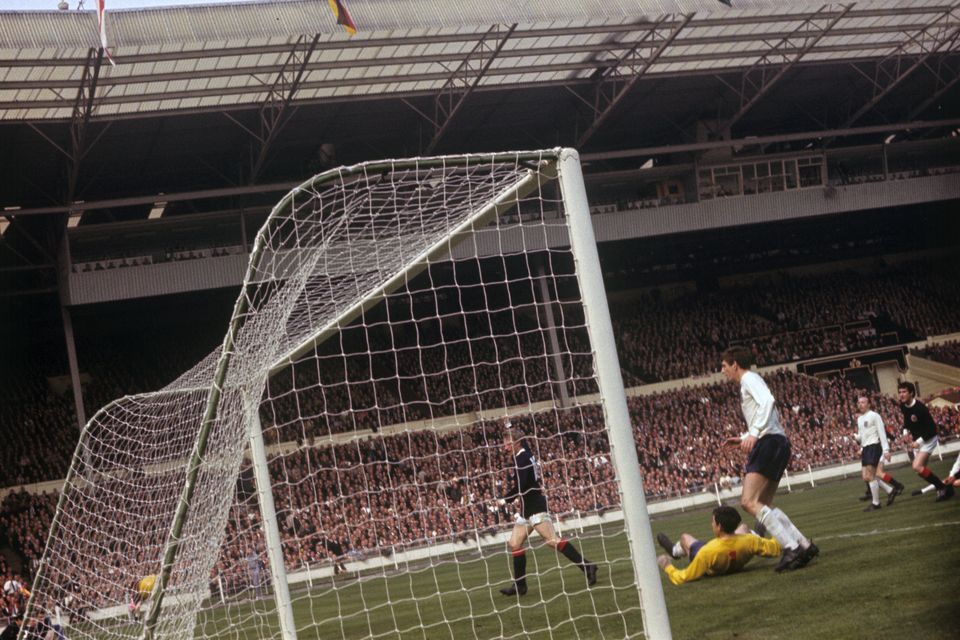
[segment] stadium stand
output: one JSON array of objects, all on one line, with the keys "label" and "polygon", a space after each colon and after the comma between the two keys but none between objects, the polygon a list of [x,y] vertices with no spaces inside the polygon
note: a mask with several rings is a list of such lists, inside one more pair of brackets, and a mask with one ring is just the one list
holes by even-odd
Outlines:
[{"label": "stadium stand", "polygon": [[[949,302],[960,298],[960,281],[954,267],[915,263],[866,274],[851,271],[780,278],[775,282],[742,286],[704,295],[692,293],[668,301],[649,293],[611,308],[626,386],[705,375],[717,370],[720,352],[730,344],[750,344],[763,367],[923,338],[960,329],[960,309]],[[553,392],[546,378],[547,359],[545,343],[536,332],[536,318],[516,316],[526,324],[525,338],[520,345],[490,336],[481,339],[472,328],[468,339],[475,358],[504,361],[502,380],[491,370],[467,368],[466,334],[452,335],[447,327],[441,342],[438,326],[421,323],[411,335],[437,347],[423,363],[401,349],[396,362],[389,352],[379,352],[376,357],[349,359],[352,373],[363,372],[367,382],[344,384],[343,358],[322,352],[323,397],[288,393],[293,381],[289,374],[272,378],[265,422],[278,427],[268,435],[276,443],[357,430],[378,430],[386,426],[483,409],[485,394],[505,395],[511,405],[548,400]],[[0,409],[0,430],[10,444],[0,453],[0,463],[13,471],[7,486],[63,478],[76,442],[76,422],[68,395],[53,393],[40,371],[28,369],[4,390],[7,400]],[[82,368],[91,374],[83,392],[88,414],[118,396],[158,389],[198,359],[212,342],[211,336],[186,333],[177,337],[178,350],[155,347],[135,357],[115,343],[82,341],[78,347]],[[567,310],[565,339],[574,370],[582,375],[589,362],[579,319],[572,310]],[[430,386],[450,383],[464,400],[444,407],[430,401]],[[364,354],[363,332],[354,328],[344,343]],[[316,420],[298,421],[297,416],[316,417],[326,413],[328,417],[322,426]],[[397,377],[397,372],[423,372],[423,377]],[[318,368],[310,361],[304,369],[313,376]],[[299,413],[283,405],[297,402]],[[577,393],[592,392],[580,383]],[[573,374],[574,382],[586,376]]]},{"label": "stadium stand", "polygon": [[917,355],[950,365],[956,367],[960,367],[960,341],[956,340],[952,340],[946,342],[929,345],[916,351]]},{"label": "stadium stand", "polygon": [[[508,463],[499,447],[499,422],[484,422],[467,429],[439,434],[425,429],[329,446],[302,446],[271,460],[271,475],[287,480],[275,497],[285,548],[287,569],[296,570],[334,562],[331,545],[354,557],[448,541],[472,530],[492,533],[513,522],[510,514],[495,502],[504,492],[505,475],[496,471],[471,478],[466,469],[504,469]],[[628,399],[646,489],[651,499],[698,492],[739,476],[742,458],[734,452],[725,459],[716,457],[723,439],[740,431],[739,398],[728,384],[692,386]],[[587,407],[514,417],[513,422],[534,437],[531,441],[542,462],[548,498],[557,514],[600,513],[620,506],[601,415],[597,407]],[[854,441],[855,399],[861,391],[841,378],[826,381],[782,370],[766,375],[796,449],[789,470],[796,472],[836,462],[858,460],[860,446]],[[0,509],[0,530],[6,532],[3,541],[23,557],[24,566],[35,566],[43,547],[58,495],[19,492],[8,495]],[[217,566],[223,590],[235,592],[250,585],[243,560],[257,541],[237,534],[251,531],[259,518],[256,509],[238,506],[231,510],[228,539],[238,542],[223,550]],[[943,436],[960,437],[960,411],[935,407],[932,411]],[[899,431],[900,415],[894,399],[871,393],[876,408],[893,431]],[[104,572],[130,571],[130,561],[117,550],[98,560]],[[124,594],[92,593],[80,589],[78,596],[90,607]],[[129,496],[143,505],[140,518],[150,519],[150,496]],[[362,492],[363,486],[378,485],[378,492]],[[93,535],[110,535],[104,528]]]}]

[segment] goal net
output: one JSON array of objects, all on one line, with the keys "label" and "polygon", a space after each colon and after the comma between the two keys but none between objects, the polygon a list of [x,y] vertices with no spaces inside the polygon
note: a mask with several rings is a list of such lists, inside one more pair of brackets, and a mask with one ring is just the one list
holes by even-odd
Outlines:
[{"label": "goal net", "polygon": [[[367,163],[325,172],[297,187],[275,207],[255,241],[246,277],[222,348],[161,391],[118,399],[96,414],[84,430],[66,481],[30,602],[30,615],[69,624],[69,638],[324,638],[665,637],[669,630],[578,158],[573,150],[559,150],[426,158]],[[516,535],[521,500],[506,501],[515,475],[514,455],[502,444],[507,424],[518,431],[533,456],[556,536],[553,548],[537,532],[511,553],[506,541]],[[504,595],[519,571],[524,574],[525,595]],[[597,583],[590,585],[588,565],[597,565]]]}]

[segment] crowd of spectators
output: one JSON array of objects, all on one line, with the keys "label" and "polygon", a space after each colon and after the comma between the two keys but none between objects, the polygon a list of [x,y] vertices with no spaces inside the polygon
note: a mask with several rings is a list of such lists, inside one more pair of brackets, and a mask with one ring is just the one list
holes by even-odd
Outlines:
[{"label": "crowd of spectators", "polygon": [[[4,469],[2,486],[14,486],[64,478],[76,448],[80,431],[69,382],[52,384],[50,378],[65,378],[67,362],[44,356],[38,359],[9,362],[0,386],[0,466]],[[194,331],[188,336],[166,336],[164,342],[152,340],[137,344],[140,348],[135,353],[120,340],[78,344],[78,358],[80,365],[85,413],[88,420],[102,407],[121,396],[158,390],[195,364],[213,342],[209,335]],[[55,371],[49,370],[52,362],[57,362]]]},{"label": "crowd of spectators", "polygon": [[167,249],[160,253],[154,254],[105,258],[72,263],[71,268],[73,273],[86,273],[130,267],[135,267],[172,262],[213,258],[245,254],[245,248],[240,245],[206,248],[188,249],[180,247]]},{"label": "crowd of spectators", "polygon": [[[563,392],[581,395],[595,390],[584,320],[575,305],[566,304],[557,310],[560,363],[566,383],[562,391],[556,382],[553,350],[541,309],[533,304],[495,313],[492,320],[480,314],[440,317],[391,327],[386,323],[349,328],[336,344],[328,344],[270,380],[263,407],[263,422],[279,427],[273,434],[280,441],[308,440],[333,433],[369,429],[376,431],[390,425],[559,398]],[[901,341],[960,330],[960,309],[949,301],[960,299],[960,279],[954,269],[915,264],[867,274],[849,272],[793,277],[671,299],[649,293],[611,308],[626,386],[699,376],[718,370],[719,353],[730,344],[750,344],[762,366],[870,348],[892,339]],[[6,445],[0,452],[8,486],[64,477],[79,433],[69,392],[54,392],[43,373],[28,365],[20,375],[1,387],[0,426]],[[87,380],[83,390],[87,416],[118,396],[158,389],[199,360],[204,353],[188,335],[173,350],[160,343],[148,354],[129,355],[118,345],[79,344],[79,359]],[[878,328],[880,321],[900,329],[897,338]]]},{"label": "crowd of spectators", "polygon": [[872,273],[849,271],[802,276],[782,276],[773,281],[728,288],[711,294],[691,293],[669,300],[655,294],[645,294],[632,303],[613,307],[612,314],[622,365],[633,381],[652,382],[696,376],[718,370],[720,353],[731,344],[751,345],[761,367],[884,345],[885,335],[875,327],[879,320],[897,328],[895,342],[960,330],[960,307],[951,301],[960,299],[960,276],[955,265],[932,268],[927,264],[913,264]]},{"label": "crowd of spectators", "polygon": [[920,356],[956,367],[960,367],[960,340],[952,340],[941,343],[929,345],[922,349],[916,352]]},{"label": "crowd of spectators", "polygon": [[830,173],[831,183],[842,186],[903,180],[950,174],[960,171],[957,167],[951,166],[932,168],[926,165],[918,167],[909,167],[899,166],[884,173],[881,167],[871,167],[852,169],[838,163],[832,166]]},{"label": "crowd of spectators", "polygon": [[[494,533],[512,524],[512,507],[497,503],[507,490],[510,456],[501,446],[501,421],[481,421],[465,428],[448,431],[414,430],[388,435],[378,434],[335,445],[309,444],[272,455],[269,465],[287,569],[292,571],[375,554],[387,555],[409,548]],[[90,515],[87,525],[72,528],[75,539],[63,542],[56,569],[59,584],[86,584],[85,573],[98,574],[97,590],[78,590],[75,602],[89,608],[123,601],[129,590],[130,574],[151,573],[149,558],[158,556],[180,484],[162,474],[151,477],[128,474],[103,474],[96,487],[79,485],[72,495],[75,506]],[[628,406],[646,489],[651,500],[706,490],[740,476],[743,460],[739,453],[723,451],[722,440],[743,430],[738,393],[730,383],[717,383],[628,398]],[[586,404],[564,409],[552,409],[512,417],[541,462],[546,493],[553,512],[591,514],[619,508],[620,500],[601,412],[596,405]],[[781,369],[766,376],[794,446],[791,473],[826,464],[859,459],[859,445],[855,442],[857,389],[841,377],[826,381]],[[251,554],[266,565],[259,512],[241,487],[226,524],[226,539],[210,582],[229,594],[251,587]],[[56,502],[56,494],[11,493],[0,511],[0,530],[7,532],[7,543],[23,555],[28,567],[40,556]],[[901,416],[894,399],[873,393],[874,406],[893,431],[899,432]],[[943,436],[960,436],[960,411],[932,409]]]}]

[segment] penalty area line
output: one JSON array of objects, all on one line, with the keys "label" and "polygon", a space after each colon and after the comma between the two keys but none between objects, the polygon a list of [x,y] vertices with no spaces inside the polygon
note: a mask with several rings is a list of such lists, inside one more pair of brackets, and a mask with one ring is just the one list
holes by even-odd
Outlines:
[{"label": "penalty area line", "polygon": [[871,531],[831,535],[818,537],[816,541],[824,540],[871,536],[913,531],[929,529],[937,527],[960,526],[960,521],[948,521],[946,522],[934,523],[930,524],[907,527],[888,529],[875,529]]}]

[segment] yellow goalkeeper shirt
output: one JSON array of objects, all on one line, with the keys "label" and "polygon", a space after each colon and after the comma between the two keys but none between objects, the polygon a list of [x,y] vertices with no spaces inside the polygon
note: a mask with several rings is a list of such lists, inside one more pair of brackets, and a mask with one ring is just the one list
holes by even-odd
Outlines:
[{"label": "yellow goalkeeper shirt", "polygon": [[737,534],[713,539],[700,548],[688,566],[681,570],[669,564],[664,570],[673,584],[678,585],[698,579],[704,575],[711,576],[722,575],[739,571],[756,555],[767,557],[780,556],[781,548],[778,542],[772,538],[762,538],[753,534]]}]

